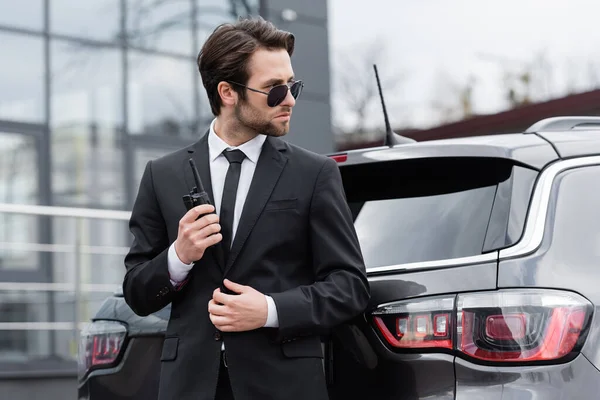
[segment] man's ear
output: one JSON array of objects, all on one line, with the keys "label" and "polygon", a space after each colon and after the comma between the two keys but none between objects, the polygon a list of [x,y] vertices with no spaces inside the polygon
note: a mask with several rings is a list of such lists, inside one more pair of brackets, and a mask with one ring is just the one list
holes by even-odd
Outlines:
[{"label": "man's ear", "polygon": [[233,106],[237,103],[238,99],[238,93],[233,90],[232,86],[226,82],[222,81],[218,84],[217,88],[219,95],[224,106]]}]

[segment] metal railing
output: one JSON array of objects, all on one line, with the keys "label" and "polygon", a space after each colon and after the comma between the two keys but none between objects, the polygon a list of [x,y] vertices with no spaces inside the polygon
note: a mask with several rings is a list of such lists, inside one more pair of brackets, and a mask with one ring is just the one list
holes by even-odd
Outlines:
[{"label": "metal railing", "polygon": [[[62,343],[63,347],[70,349],[71,356],[76,357],[76,342],[83,324],[89,321],[89,316],[84,317],[82,311],[82,295],[88,293],[106,294],[107,297],[119,289],[121,283],[117,279],[112,283],[83,282],[82,269],[85,263],[84,256],[125,256],[129,248],[123,245],[97,245],[86,243],[85,239],[88,221],[129,221],[130,212],[124,211],[81,208],[0,203],[0,217],[7,214],[51,219],[56,218],[73,219],[74,240],[67,243],[45,243],[31,240],[23,241],[9,241],[10,237],[0,238],[0,255],[18,251],[31,257],[31,262],[35,263],[38,254],[45,253],[54,255],[62,253],[63,257],[74,256],[71,260],[74,274],[68,282],[56,282],[49,279],[39,279],[39,281],[31,281],[5,280],[11,271],[16,276],[24,271],[19,271],[14,268],[8,271],[0,265],[0,292],[5,298],[21,294],[48,293],[51,299],[61,294],[68,298],[72,297],[74,307],[72,321],[56,320],[39,321],[31,320],[31,316],[22,315],[24,320],[7,320],[2,314],[2,305],[0,301],[0,335],[6,335],[13,331],[25,332],[46,331],[52,332],[63,331],[72,331],[70,344]],[[42,271],[43,265],[34,265],[34,274],[29,277],[35,277],[35,271]],[[19,227],[8,226],[8,232]],[[49,275],[39,272],[40,278]],[[119,267],[125,272],[122,261]],[[0,356],[2,351],[10,351],[10,349],[0,349]]]}]

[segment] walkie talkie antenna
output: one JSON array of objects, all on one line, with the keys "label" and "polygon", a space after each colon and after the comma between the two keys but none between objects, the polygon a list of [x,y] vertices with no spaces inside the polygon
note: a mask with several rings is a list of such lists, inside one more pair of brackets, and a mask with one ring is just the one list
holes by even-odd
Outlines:
[{"label": "walkie talkie antenna", "polygon": [[380,98],[383,112],[384,116],[385,128],[385,134],[384,145],[391,147],[394,147],[394,145],[406,143],[411,143],[415,142],[415,140],[405,137],[399,135],[394,132],[391,127],[383,95],[379,76],[376,64],[373,65]]},{"label": "walkie talkie antenna", "polygon": [[199,173],[195,164],[194,160],[190,157],[189,161],[193,174],[196,185],[197,191],[200,193],[204,192],[204,190]]}]

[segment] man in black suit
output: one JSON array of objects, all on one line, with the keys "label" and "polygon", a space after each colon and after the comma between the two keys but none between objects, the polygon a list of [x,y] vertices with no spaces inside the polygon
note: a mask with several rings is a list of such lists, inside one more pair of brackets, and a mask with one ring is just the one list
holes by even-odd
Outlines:
[{"label": "man in black suit", "polygon": [[[259,18],[219,26],[205,42],[197,61],[215,118],[207,132],[196,144],[147,163],[129,224],[135,241],[125,259],[126,273],[123,284],[126,303],[139,315],[148,315],[172,303],[172,309],[161,356],[160,399],[196,400],[231,399],[327,399],[327,392],[322,359],[321,335],[361,314],[369,301],[369,287],[360,249],[336,162],[280,140],[288,132],[293,107],[303,85],[295,79],[290,59],[294,49],[294,36]],[[201,205],[187,211],[181,198],[195,185],[189,158],[194,159],[212,205]]]}]

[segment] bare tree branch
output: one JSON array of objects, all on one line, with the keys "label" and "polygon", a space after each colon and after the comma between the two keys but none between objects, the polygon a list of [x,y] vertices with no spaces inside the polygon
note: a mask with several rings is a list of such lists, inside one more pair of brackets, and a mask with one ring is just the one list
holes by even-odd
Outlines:
[{"label": "bare tree branch", "polygon": [[[372,106],[378,103],[378,91],[373,68],[373,64],[378,64],[381,83],[385,93],[391,93],[398,87],[404,78],[404,74],[391,68],[385,64],[386,47],[383,41],[375,40],[361,47],[362,51],[340,51],[334,61],[334,68],[333,80],[335,105],[339,114],[334,123],[338,129],[347,130],[361,134],[365,132]],[[349,121],[354,121],[350,126]]]},{"label": "bare tree branch", "polygon": [[442,124],[451,122],[469,117],[474,114],[474,108],[473,93],[477,80],[474,76],[470,75],[466,82],[458,82],[453,78],[448,75],[445,71],[441,70],[437,74],[433,97],[434,99],[431,103],[431,107],[433,111],[433,117],[437,119],[437,124]]}]

